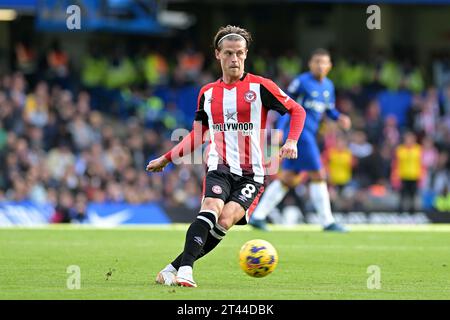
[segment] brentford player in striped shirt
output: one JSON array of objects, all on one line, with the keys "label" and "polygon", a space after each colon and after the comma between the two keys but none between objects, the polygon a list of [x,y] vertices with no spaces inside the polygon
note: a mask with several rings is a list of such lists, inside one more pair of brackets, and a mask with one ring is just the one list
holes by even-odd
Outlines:
[{"label": "brentford player in striped shirt", "polygon": [[231,227],[236,224],[246,224],[264,189],[264,179],[266,172],[263,148],[267,114],[269,110],[274,110],[282,114],[289,113],[291,118],[288,138],[280,150],[280,158],[297,159],[297,142],[303,129],[305,114],[304,108],[290,98],[271,80],[245,72],[244,66],[251,38],[250,32],[235,26],[227,26],[219,29],[214,38],[215,57],[220,63],[222,71],[222,78],[203,87],[199,93],[198,104],[193,129],[181,142],[163,156],[149,162],[146,171],[159,172],[170,162],[191,153],[204,142],[205,133],[209,133],[209,149],[207,153],[207,171],[203,187],[203,199],[199,214],[187,231],[183,252],[171,263],[158,273],[156,282],[167,285],[178,285],[192,287],[197,286],[193,278],[193,262],[208,253],[216,247]]}]

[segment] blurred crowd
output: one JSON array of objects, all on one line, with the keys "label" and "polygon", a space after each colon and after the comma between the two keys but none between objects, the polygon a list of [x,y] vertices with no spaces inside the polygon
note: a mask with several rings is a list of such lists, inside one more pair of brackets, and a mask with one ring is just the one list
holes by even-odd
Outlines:
[{"label": "blurred crowd", "polygon": [[[80,57],[81,66],[78,70],[72,66],[71,56],[55,42],[42,58],[25,44],[17,44],[15,72],[0,76],[0,201],[19,201],[28,200],[39,203],[50,203],[55,206],[54,223],[85,219],[87,202],[143,203],[155,201],[166,207],[183,206],[194,210],[199,207],[204,166],[198,165],[169,166],[162,174],[146,174],[145,168],[147,161],[168,150],[175,143],[169,138],[176,127],[190,129],[200,86],[217,78],[220,70],[216,62],[187,42],[181,50],[172,52],[144,47],[133,57],[118,48],[107,54],[95,47],[84,57]],[[379,208],[398,210],[428,210],[449,211],[450,92],[450,83],[439,86],[425,82],[424,71],[408,62],[401,62],[391,59],[375,59],[370,64],[337,58],[331,75],[337,89],[337,108],[352,117],[353,129],[343,134],[332,121],[324,121],[318,137],[328,172],[333,205],[339,210],[368,210]],[[295,75],[307,69],[307,64],[292,50],[273,57],[266,49],[249,55],[248,71],[272,78],[284,89]],[[296,193],[307,201],[307,193],[301,185]]]},{"label": "blurred crowd", "polygon": [[98,202],[128,203],[135,204],[156,201],[165,206],[183,204],[189,207],[198,206],[201,182],[199,170],[191,167],[171,166],[166,170],[169,174],[147,174],[144,169],[149,159],[157,156],[172,146],[169,136],[162,134],[154,128],[145,127],[140,120],[132,116],[124,122],[112,116],[92,109],[90,105],[90,95],[85,90],[75,94],[56,85],[50,87],[47,81],[39,81],[34,88],[28,88],[23,74],[17,72],[0,78],[0,201],[31,201],[37,203],[51,203],[55,208],[53,222],[81,221],[86,218],[86,206],[89,201]]}]

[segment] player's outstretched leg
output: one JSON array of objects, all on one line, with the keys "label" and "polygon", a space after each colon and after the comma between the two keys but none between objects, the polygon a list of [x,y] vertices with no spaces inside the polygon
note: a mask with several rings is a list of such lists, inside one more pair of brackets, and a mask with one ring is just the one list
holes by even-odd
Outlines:
[{"label": "player's outstretched leg", "polygon": [[[182,254],[170,264],[165,267],[158,275],[155,282],[167,285],[177,285],[189,287],[195,287],[197,286],[193,278],[193,265],[195,260],[202,252],[210,230],[215,226],[217,218],[215,212],[208,210],[201,210],[195,221],[194,221],[187,230],[184,250]],[[179,268],[177,268],[173,265],[179,263]]]},{"label": "player's outstretched leg", "polygon": [[327,185],[325,181],[312,181],[310,184],[310,192],[311,200],[316,211],[320,218],[321,218],[324,229],[324,231],[341,232],[346,232],[349,230],[347,228],[335,222],[335,220],[332,214],[328,190]]},{"label": "player's outstretched leg", "polygon": [[[197,260],[206,255],[210,252],[222,241],[223,237],[225,237],[227,230],[221,226],[217,222],[213,229],[210,230],[205,243],[202,250],[199,255],[196,259]],[[177,275],[178,269],[180,268],[183,255],[183,252],[178,255],[178,257],[159,273],[165,273],[162,275],[165,275],[173,281],[170,285],[174,285],[175,278]],[[163,282],[160,282],[157,280],[158,284]]]},{"label": "player's outstretched leg", "polygon": [[216,215],[212,211],[202,210],[197,217],[197,219],[192,223],[187,232],[183,254],[176,278],[177,285],[188,287],[195,287],[197,286],[193,278],[193,266],[194,262],[201,252],[206,242],[209,232],[215,225],[217,221]]},{"label": "player's outstretched leg", "polygon": [[264,192],[260,201],[258,205],[252,215],[249,224],[256,228],[261,230],[268,231],[266,223],[266,219],[267,217],[283,199],[286,195],[289,189],[278,179],[272,182],[267,188]]}]

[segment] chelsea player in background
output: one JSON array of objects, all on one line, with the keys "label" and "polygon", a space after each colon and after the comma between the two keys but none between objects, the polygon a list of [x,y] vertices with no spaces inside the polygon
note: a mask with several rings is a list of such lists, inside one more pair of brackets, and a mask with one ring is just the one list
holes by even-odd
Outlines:
[{"label": "chelsea player in background", "polygon": [[[323,113],[337,122],[342,129],[349,130],[351,126],[350,118],[335,109],[335,95],[333,82],[327,76],[332,67],[331,58],[329,52],[323,49],[317,49],[312,53],[309,63],[309,72],[302,73],[291,82],[288,88],[288,94],[305,108],[307,114],[303,132],[298,143],[298,159],[284,159],[279,177],[268,186],[251,218],[250,224],[259,229],[267,230],[266,217],[283,199],[290,188],[297,186],[300,182],[299,172],[307,170],[310,180],[310,198],[315,209],[320,218],[325,231],[346,232],[347,228],[336,223],[331,211],[330,199],[326,181],[326,174],[321,162],[320,151],[316,141],[316,136]],[[279,119],[277,128],[282,129],[289,124],[289,117],[284,116]]]}]

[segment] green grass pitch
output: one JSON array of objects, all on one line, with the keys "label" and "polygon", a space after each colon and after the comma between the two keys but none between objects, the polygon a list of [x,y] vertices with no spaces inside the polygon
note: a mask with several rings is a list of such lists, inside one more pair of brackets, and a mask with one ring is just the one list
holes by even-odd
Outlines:
[{"label": "green grass pitch", "polygon": [[[345,234],[333,234],[321,232],[317,226],[304,225],[290,229],[275,228],[269,233],[252,230],[249,226],[233,228],[215,251],[195,263],[194,275],[199,288],[168,287],[154,284],[156,273],[182,250],[187,225],[172,225],[165,227],[124,227],[113,229],[100,229],[71,226],[54,226],[42,228],[0,228],[0,299],[207,299],[221,300],[233,299],[450,299],[450,225],[404,226],[352,226],[352,232]],[[275,272],[264,278],[251,278],[240,269],[238,263],[238,251],[247,240],[258,238],[271,242],[278,250],[279,262]],[[80,289],[67,289],[67,280],[72,274],[66,271],[70,265],[80,266]],[[380,268],[381,289],[371,289],[367,287],[368,278],[372,276],[367,270],[373,264]]]}]

